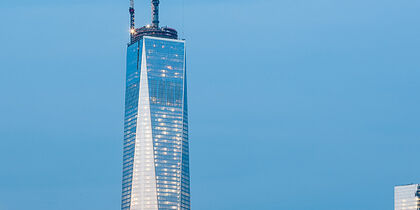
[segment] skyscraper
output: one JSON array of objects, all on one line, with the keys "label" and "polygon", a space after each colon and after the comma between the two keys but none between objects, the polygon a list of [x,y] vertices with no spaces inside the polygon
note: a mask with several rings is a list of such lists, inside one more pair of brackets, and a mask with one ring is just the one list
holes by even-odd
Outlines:
[{"label": "skyscraper", "polygon": [[394,202],[395,210],[420,210],[420,185],[418,184],[412,184],[410,185],[406,185],[396,186],[394,190],[394,196],[395,200]]},{"label": "skyscraper", "polygon": [[152,24],[139,28],[135,28],[134,19],[134,2],[131,0],[130,9],[130,42],[127,49],[126,87],[125,100],[124,156],[123,161],[122,200],[122,210],[150,210],[173,209],[186,210],[190,209],[190,186],[187,99],[185,53],[185,41],[178,39],[177,31],[171,28],[159,26],[159,0],[152,0]]}]

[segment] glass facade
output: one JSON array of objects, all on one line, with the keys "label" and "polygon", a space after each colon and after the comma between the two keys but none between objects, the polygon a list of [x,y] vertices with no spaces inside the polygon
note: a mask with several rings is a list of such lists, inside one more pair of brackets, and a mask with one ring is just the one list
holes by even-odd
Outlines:
[{"label": "glass facade", "polygon": [[144,37],[138,41],[129,45],[127,52],[127,61],[124,146],[122,194],[122,210],[150,209],[190,209],[189,147],[188,142],[188,131],[187,98],[185,58],[185,41],[152,37]]},{"label": "glass facade", "polygon": [[410,185],[396,186],[394,192],[394,196],[395,200],[394,202],[395,208],[395,210],[420,210],[420,185],[418,184],[414,184]]}]

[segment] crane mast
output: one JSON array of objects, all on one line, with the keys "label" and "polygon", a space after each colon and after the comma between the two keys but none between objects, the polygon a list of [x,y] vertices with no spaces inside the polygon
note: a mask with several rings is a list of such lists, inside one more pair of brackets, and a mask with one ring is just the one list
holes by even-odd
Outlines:
[{"label": "crane mast", "polygon": [[160,4],[159,0],[152,0],[152,27],[157,28],[159,28],[159,2]]},{"label": "crane mast", "polygon": [[134,0],[130,0],[130,6],[129,10],[130,14],[130,35],[131,41],[133,40],[135,33],[135,13],[134,4]]}]

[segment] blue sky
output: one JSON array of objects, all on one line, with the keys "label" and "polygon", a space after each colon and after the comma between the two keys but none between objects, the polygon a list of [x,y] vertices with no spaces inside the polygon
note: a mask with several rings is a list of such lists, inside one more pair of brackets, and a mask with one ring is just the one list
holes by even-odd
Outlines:
[{"label": "blue sky", "polygon": [[[397,184],[420,183],[418,153],[420,134],[420,58],[419,0],[367,0],[338,1],[330,0],[311,0],[223,1],[161,0],[161,23],[178,29],[188,44],[188,56],[192,191],[193,210],[244,210],[267,209],[301,210],[305,209],[330,210],[354,210],[393,209],[393,186]],[[123,124],[123,110],[126,44],[128,40],[128,2],[112,0],[34,1],[7,1],[0,2],[0,170],[0,210],[56,210],[93,209],[108,210],[119,209],[120,201]],[[136,1],[138,27],[149,22],[148,0]]]}]

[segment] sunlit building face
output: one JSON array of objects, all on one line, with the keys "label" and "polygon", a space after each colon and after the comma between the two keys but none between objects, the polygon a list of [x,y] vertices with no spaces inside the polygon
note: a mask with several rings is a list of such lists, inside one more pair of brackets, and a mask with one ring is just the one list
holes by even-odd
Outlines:
[{"label": "sunlit building face", "polygon": [[190,187],[187,102],[186,91],[185,41],[174,39],[170,39],[145,36],[141,39],[130,44],[127,51],[127,73],[126,77],[124,155],[122,201],[122,210],[131,210],[190,209]]},{"label": "sunlit building face", "polygon": [[420,185],[418,184],[411,184],[413,185],[408,185],[396,186],[394,192],[395,202],[394,200],[395,210],[420,210]]}]

